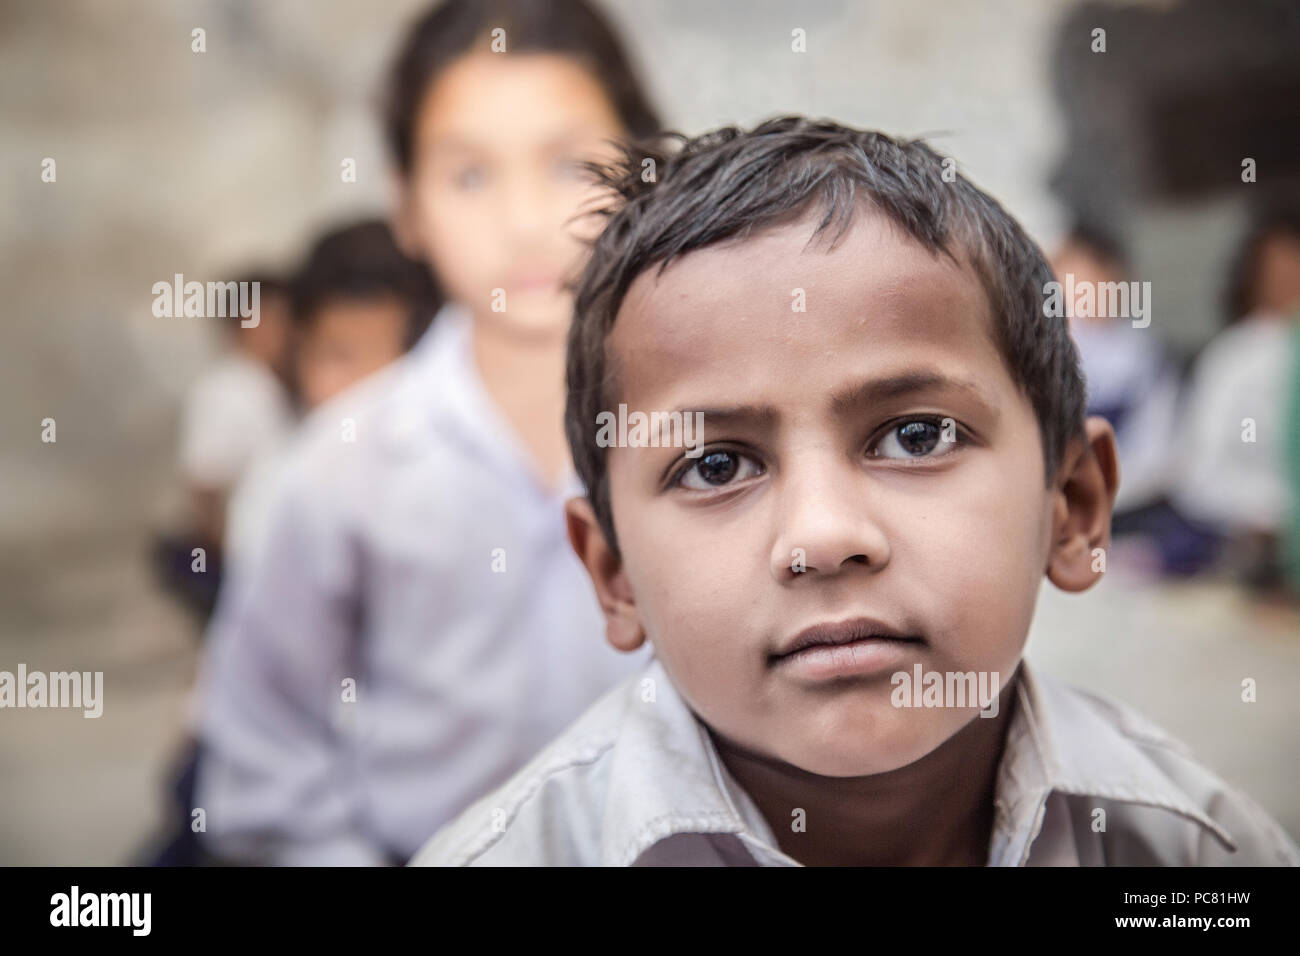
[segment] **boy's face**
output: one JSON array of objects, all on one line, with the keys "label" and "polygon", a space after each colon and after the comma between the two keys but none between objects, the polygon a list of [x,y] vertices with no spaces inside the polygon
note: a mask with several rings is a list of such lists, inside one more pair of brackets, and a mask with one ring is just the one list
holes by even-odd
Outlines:
[{"label": "boy's face", "polygon": [[576,218],[592,200],[602,197],[579,165],[584,159],[610,158],[606,140],[619,137],[623,128],[598,80],[570,59],[550,54],[468,54],[444,71],[428,92],[418,114],[414,166],[405,185],[399,226],[409,246],[429,263],[451,298],[466,305],[480,321],[523,335],[561,342],[569,324],[573,295],[564,287],[586,254],[583,242],[601,227],[594,217]]},{"label": "boy's face", "polygon": [[[637,277],[625,298],[608,342],[619,398],[630,411],[703,410],[703,455],[687,459],[682,448],[610,448],[608,462],[613,514],[622,559],[602,595],[614,640],[626,648],[643,632],[695,712],[729,743],[823,776],[885,773],[922,758],[976,717],[979,707],[897,708],[890,703],[894,672],[995,672],[1005,686],[1019,661],[1052,545],[1054,496],[1047,487],[1034,408],[1013,381],[996,344],[987,296],[971,270],[931,254],[879,216],[863,212],[833,251],[809,242],[813,218],[689,254],[658,276],[656,267]],[[867,618],[910,638],[780,657],[806,628]],[[948,417],[957,442],[935,440]],[[801,290],[807,311],[794,310]]]},{"label": "boy's face", "polygon": [[356,382],[394,361],[403,354],[410,307],[396,297],[386,296],[378,299],[341,299],[327,302],[317,311],[300,342],[297,353],[297,379],[303,402],[307,408],[315,408]]}]

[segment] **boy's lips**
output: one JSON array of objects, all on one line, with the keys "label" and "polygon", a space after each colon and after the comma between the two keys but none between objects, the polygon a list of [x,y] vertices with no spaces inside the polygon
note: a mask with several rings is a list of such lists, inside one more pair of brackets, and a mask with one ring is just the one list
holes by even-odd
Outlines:
[{"label": "boy's lips", "polygon": [[875,673],[898,665],[925,642],[922,637],[908,633],[899,628],[874,619],[862,617],[843,621],[815,625],[800,632],[784,643],[779,651],[769,655],[769,666],[777,667],[795,677],[816,680]]}]

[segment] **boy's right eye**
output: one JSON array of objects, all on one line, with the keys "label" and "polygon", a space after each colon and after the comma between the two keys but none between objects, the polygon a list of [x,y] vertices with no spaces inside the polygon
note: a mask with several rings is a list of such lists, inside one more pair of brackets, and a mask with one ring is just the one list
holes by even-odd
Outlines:
[{"label": "boy's right eye", "polygon": [[762,467],[750,457],[734,451],[724,449],[707,452],[681,472],[676,481],[676,485],[693,490],[708,490],[726,485],[738,479],[742,480],[762,473]]}]

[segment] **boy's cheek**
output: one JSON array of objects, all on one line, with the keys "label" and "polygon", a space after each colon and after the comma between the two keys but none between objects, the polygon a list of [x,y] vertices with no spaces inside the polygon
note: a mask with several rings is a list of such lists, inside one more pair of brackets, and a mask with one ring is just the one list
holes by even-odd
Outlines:
[{"label": "boy's cheek", "polygon": [[980,476],[982,480],[967,493],[946,502],[923,522],[929,536],[928,545],[931,555],[953,573],[968,574],[976,581],[991,578],[1001,580],[1004,586],[1013,583],[1005,578],[1019,568],[1040,564],[1040,530],[1046,491],[1031,477],[1027,478],[1024,470],[1017,468],[1008,473],[991,470]]},{"label": "boy's cheek", "polygon": [[895,549],[894,560],[883,576],[898,575],[901,592],[917,613],[919,622],[927,628],[939,664],[958,670],[995,670],[1018,658],[1028,630],[1042,576],[1037,556],[1040,546],[1035,535],[1036,522],[1026,522],[1022,515],[960,509],[940,515],[931,513],[923,523],[931,536],[925,545]]},{"label": "boy's cheek", "polygon": [[651,604],[669,614],[688,613],[685,624],[704,616],[723,615],[752,604],[756,595],[773,584],[771,576],[756,577],[755,570],[766,569],[766,552],[759,543],[749,541],[738,527],[720,530],[687,511],[650,501],[633,510],[633,521],[619,525],[618,533],[628,575],[640,603]]},{"label": "boy's cheek", "polygon": [[966,564],[955,563],[938,570],[947,577],[939,600],[945,609],[939,616],[944,650],[963,663],[987,666],[988,658],[1004,656],[1007,648],[1023,643],[1032,616],[1039,583],[1023,557],[1007,561],[991,557],[981,562],[974,560]]},{"label": "boy's cheek", "polygon": [[717,675],[717,666],[726,665],[733,674],[750,657],[760,656],[763,633],[761,622],[754,621],[746,611],[758,602],[752,581],[747,592],[744,581],[709,579],[707,566],[690,573],[690,565],[684,565],[685,574],[664,579],[652,590],[653,598],[647,602],[638,601],[639,611],[649,639],[665,657],[680,661],[684,668],[699,668]]},{"label": "boy's cheek", "polygon": [[759,581],[731,552],[704,544],[690,544],[670,536],[640,554],[656,554],[654,566],[630,564],[627,568],[641,623],[655,651],[689,696],[691,686],[703,686],[711,695],[726,694],[726,690],[707,686],[716,683],[720,674],[731,675],[726,684],[744,685],[752,693],[752,679],[762,661],[769,622],[757,619],[756,608],[771,606],[760,598],[763,589],[773,585],[769,576]]}]

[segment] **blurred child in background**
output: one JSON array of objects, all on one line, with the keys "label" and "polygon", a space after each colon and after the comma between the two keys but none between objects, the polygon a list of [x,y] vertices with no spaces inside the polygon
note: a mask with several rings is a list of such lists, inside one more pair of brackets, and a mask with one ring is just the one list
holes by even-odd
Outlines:
[{"label": "blurred child in background", "polygon": [[398,233],[404,248],[430,266],[448,303],[410,355],[318,409],[291,457],[261,545],[219,610],[201,672],[199,713],[204,752],[198,767],[198,803],[207,810],[206,848],[221,858],[263,863],[374,864],[404,862],[435,829],[518,767],[612,683],[639,665],[641,656],[621,657],[604,645],[602,620],[591,586],[566,539],[562,503],[580,490],[563,435],[564,355],[572,301],[568,286],[600,224],[581,215],[598,192],[585,175],[584,161],[606,157],[611,140],[654,133],[658,123],[612,31],[590,6],[578,0],[515,2],[452,0],[426,13],[410,29],[392,71],[384,122],[399,181]]},{"label": "blurred child in background", "polygon": [[[1104,416],[1115,430],[1123,478],[1115,508],[1116,525],[1122,527],[1124,515],[1156,503],[1166,491],[1178,392],[1177,372],[1167,359],[1155,326],[1135,327],[1130,316],[1113,316],[1085,307],[1072,309],[1070,330],[1080,354],[1088,392],[1088,414]],[[1115,237],[1087,224],[1077,225],[1053,259],[1053,270],[1062,282],[1067,273],[1073,274],[1075,284],[1089,283],[1100,289],[1107,283],[1126,283],[1133,279],[1128,253]]]},{"label": "blurred child in background", "polygon": [[[289,285],[275,284],[277,302],[289,305],[289,383],[298,415],[307,415],[352,385],[398,359],[425,331],[436,306],[436,289],[426,267],[401,253],[386,222],[370,220],[328,231],[315,242]],[[294,425],[279,443],[259,450],[240,477],[225,509],[220,588],[237,592],[250,555],[266,545],[262,539],[292,454]],[[188,865],[202,862],[205,854],[190,826],[199,749],[192,736],[184,741],[172,775],[173,812],[162,844],[143,847],[140,862],[156,865]],[[176,574],[188,570],[188,551],[181,556],[186,563]],[[206,579],[208,574],[183,576]]]},{"label": "blurred child in background", "polygon": [[1169,498],[1181,390],[1178,370],[1168,357],[1161,341],[1157,316],[1149,316],[1151,324],[1134,326],[1133,316],[1113,316],[1097,306],[1110,298],[1103,291],[1111,283],[1131,283],[1134,279],[1130,257],[1121,242],[1107,230],[1080,221],[1054,256],[1052,266],[1060,282],[1070,273],[1075,287],[1092,286],[1094,307],[1090,309],[1086,297],[1072,311],[1069,329],[1078,349],[1087,387],[1087,413],[1105,417],[1115,430],[1122,479],[1112,519],[1112,551],[1128,569],[1153,577],[1162,575],[1187,576],[1204,570],[1214,560],[1218,540],[1213,530],[1183,515]]},{"label": "blurred child in background", "polygon": [[223,322],[225,345],[222,355],[195,383],[186,400],[183,416],[180,457],[199,536],[216,545],[222,540],[226,500],[246,468],[258,455],[282,443],[292,425],[292,412],[285,386],[288,374],[289,302],[284,283],[264,275],[250,278],[260,286],[258,323],[245,327],[237,320]]},{"label": "blurred child in background", "polygon": [[1292,592],[1300,594],[1300,529],[1295,527],[1300,490],[1300,402],[1296,394],[1300,377],[1300,206],[1278,202],[1253,215],[1234,262],[1226,300],[1226,328],[1203,350],[1193,373],[1180,450],[1184,456],[1175,493],[1178,504],[1191,515],[1218,528],[1227,539],[1226,561],[1230,571],[1265,592],[1283,587],[1290,567]]},{"label": "blurred child in background", "polygon": [[[205,622],[213,610],[224,572],[224,549],[229,503],[234,490],[254,462],[283,445],[293,425],[294,415],[288,389],[290,320],[287,284],[262,271],[246,273],[243,282],[258,284],[258,321],[245,326],[240,318],[221,319],[222,350],[216,360],[200,375],[187,394],[182,411],[179,458],[187,498],[187,530],[163,536],[156,542],[154,560],[161,582]],[[202,574],[194,572],[194,548],[203,548]]]},{"label": "blurred child in background", "polygon": [[305,412],[318,407],[354,383],[395,360],[417,342],[428,327],[437,306],[435,286],[426,266],[407,257],[398,247],[387,222],[372,219],[329,232],[317,241],[290,287],[294,329],[294,390]]},{"label": "blurred child in background", "polygon": [[[399,358],[421,337],[437,307],[437,292],[427,269],[401,252],[386,221],[369,220],[330,230],[316,241],[288,288],[292,322],[291,385],[300,415],[309,413],[354,384]],[[231,497],[224,546],[227,573],[241,565],[266,527],[285,462],[291,454],[288,441],[266,450],[252,463]]]}]

